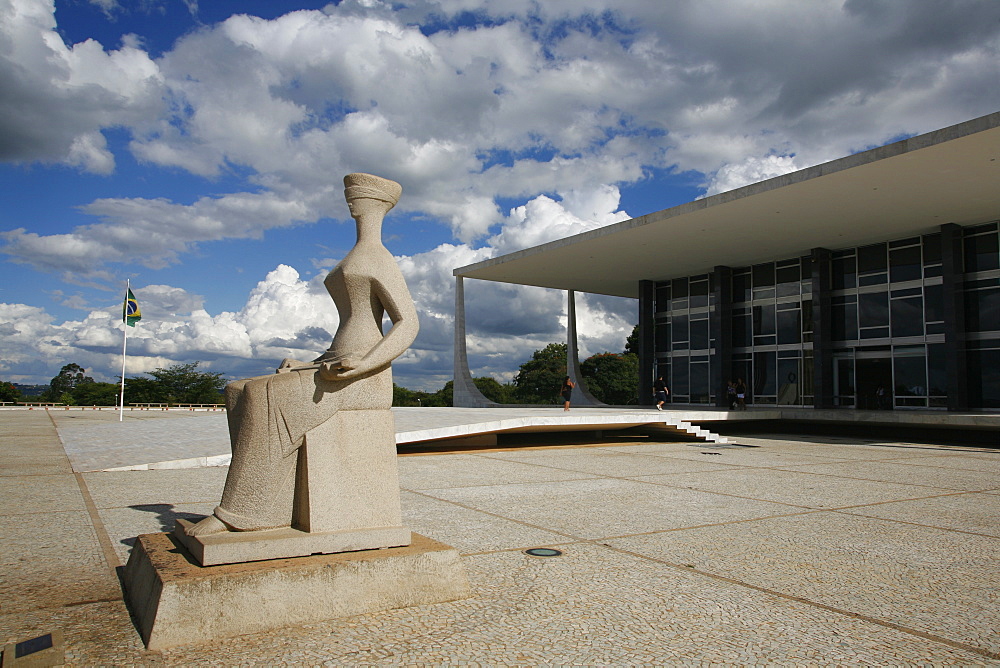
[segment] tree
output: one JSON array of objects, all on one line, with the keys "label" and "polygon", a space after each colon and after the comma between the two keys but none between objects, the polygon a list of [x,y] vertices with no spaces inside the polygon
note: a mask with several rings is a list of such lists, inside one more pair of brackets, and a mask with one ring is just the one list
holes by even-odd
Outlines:
[{"label": "tree", "polygon": [[96,382],[78,384],[69,394],[73,405],[82,406],[114,406],[118,404],[120,386],[114,383]]},{"label": "tree", "polygon": [[0,402],[19,402],[22,397],[21,391],[12,384],[12,383],[4,381],[0,381]]},{"label": "tree", "polygon": [[639,347],[638,324],[636,324],[631,332],[627,337],[623,354],[626,355],[630,354],[638,356],[639,352]]},{"label": "tree", "polygon": [[638,403],[638,357],[633,354],[619,354],[607,352],[593,355],[581,364],[581,371],[590,392],[596,399],[612,405],[629,405]]},{"label": "tree", "polygon": [[93,378],[85,375],[86,370],[75,363],[71,363],[62,367],[58,375],[53,378],[50,382],[48,390],[44,393],[43,398],[48,401],[54,401],[65,402],[66,394],[71,396],[74,388],[83,383],[94,383]]},{"label": "tree", "polygon": [[531,404],[550,404],[558,402],[560,390],[566,375],[567,344],[563,343],[550,343],[544,349],[535,351],[530,359],[522,364],[513,382],[515,387],[514,394],[518,403]]},{"label": "tree", "polygon": [[514,395],[515,389],[513,385],[509,383],[502,384],[492,377],[481,377],[479,378],[473,378],[473,382],[483,395],[488,399],[496,403],[517,403]]},{"label": "tree", "polygon": [[126,378],[126,402],[131,403],[207,404],[223,403],[223,399],[221,393],[226,383],[222,373],[196,371],[200,361],[186,364],[176,364],[166,368],[159,368],[147,373],[154,378],[134,377]]}]

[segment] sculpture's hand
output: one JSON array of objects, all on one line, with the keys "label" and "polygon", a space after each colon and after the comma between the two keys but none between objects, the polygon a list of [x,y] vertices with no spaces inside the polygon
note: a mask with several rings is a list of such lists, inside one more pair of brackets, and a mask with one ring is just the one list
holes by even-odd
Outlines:
[{"label": "sculpture's hand", "polygon": [[290,358],[284,358],[281,362],[276,370],[276,373],[281,373],[286,372],[298,367],[304,367],[311,366],[307,363]]},{"label": "sculpture's hand", "polygon": [[348,356],[334,362],[326,362],[321,364],[319,370],[320,377],[326,380],[345,380],[359,376],[364,371],[359,368],[360,362],[352,357]]}]

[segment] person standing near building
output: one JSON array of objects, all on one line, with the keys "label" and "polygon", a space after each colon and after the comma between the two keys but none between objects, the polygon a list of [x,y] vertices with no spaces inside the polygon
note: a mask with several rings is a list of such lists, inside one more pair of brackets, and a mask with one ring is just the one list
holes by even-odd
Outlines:
[{"label": "person standing near building", "polygon": [[662,411],[665,403],[669,394],[669,390],[661,374],[654,383],[654,392],[656,403],[656,409]]},{"label": "person standing near building", "polygon": [[564,401],[564,411],[569,411],[572,396],[572,392],[575,385],[569,376],[566,376],[563,384],[560,393]]},{"label": "person standing near building", "polygon": [[736,399],[737,403],[736,408],[738,410],[746,410],[745,397],[746,397],[747,387],[742,378],[738,378],[735,388],[736,390]]}]

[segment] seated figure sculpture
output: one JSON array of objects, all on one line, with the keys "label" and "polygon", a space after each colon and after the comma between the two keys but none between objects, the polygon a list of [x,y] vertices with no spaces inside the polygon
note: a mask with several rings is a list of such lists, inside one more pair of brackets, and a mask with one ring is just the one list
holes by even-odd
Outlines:
[{"label": "seated figure sculpture", "polygon": [[[374,175],[355,173],[344,177],[345,195],[352,216],[357,224],[357,244],[328,275],[324,282],[340,314],[340,324],[329,349],[310,364],[285,358],[275,374],[230,382],[225,391],[232,451],[232,459],[221,502],[212,515],[185,530],[189,536],[202,536],[227,531],[250,531],[288,527],[292,521],[298,451],[310,432],[343,411],[388,411],[392,402],[391,362],[412,345],[418,330],[417,313],[402,275],[391,253],[381,244],[381,220],[397,202],[402,191],[400,184]],[[392,328],[383,335],[382,326],[383,313],[391,319]],[[342,438],[361,438],[365,435],[345,434]]]}]

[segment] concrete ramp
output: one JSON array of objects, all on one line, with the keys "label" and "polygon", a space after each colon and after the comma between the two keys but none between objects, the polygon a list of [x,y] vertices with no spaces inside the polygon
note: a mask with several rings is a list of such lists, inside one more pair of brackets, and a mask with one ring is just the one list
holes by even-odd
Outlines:
[{"label": "concrete ramp", "polygon": [[727,443],[727,438],[692,424],[681,411],[658,411],[650,409],[575,408],[568,412],[558,408],[395,408],[397,445],[460,439],[471,444],[484,444],[495,443],[498,434],[523,433],[589,431],[611,431],[643,427],[667,433],[674,433],[714,443]]}]

